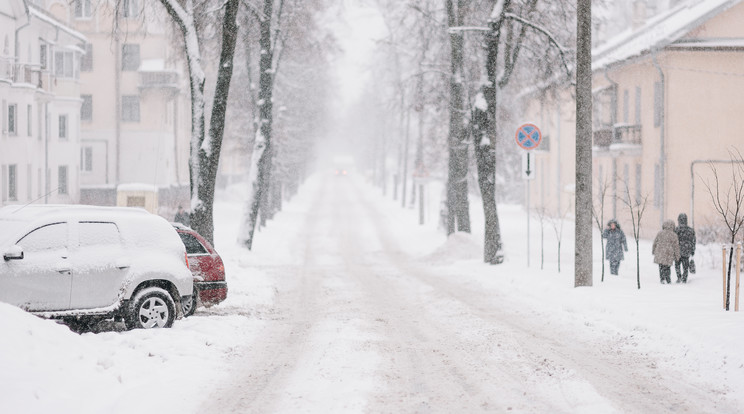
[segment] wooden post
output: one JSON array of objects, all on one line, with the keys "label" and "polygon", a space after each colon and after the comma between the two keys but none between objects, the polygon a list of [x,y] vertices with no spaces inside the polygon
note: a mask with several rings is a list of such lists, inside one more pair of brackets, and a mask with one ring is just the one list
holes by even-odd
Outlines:
[{"label": "wooden post", "polygon": [[742,242],[738,242],[736,248],[736,274],[735,297],[735,311],[739,312],[739,302],[740,282],[741,256],[742,246]]},{"label": "wooden post", "polygon": [[727,246],[723,244],[722,249],[722,266],[723,282],[722,287],[723,285],[723,305],[724,311],[726,308],[726,274],[726,260]]}]

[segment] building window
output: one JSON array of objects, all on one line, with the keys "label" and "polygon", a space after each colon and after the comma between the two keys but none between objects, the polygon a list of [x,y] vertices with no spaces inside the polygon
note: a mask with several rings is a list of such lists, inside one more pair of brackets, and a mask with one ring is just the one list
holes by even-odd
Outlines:
[{"label": "building window", "polygon": [[59,117],[58,132],[58,138],[62,140],[63,139],[68,139],[68,119],[67,115],[60,115]]},{"label": "building window", "polygon": [[139,44],[122,44],[122,71],[135,71],[139,68],[140,62],[140,49]]},{"label": "building window", "polygon": [[17,201],[17,165],[8,165],[8,199],[12,201]]},{"label": "building window", "polygon": [[92,113],[93,109],[92,104],[92,95],[87,94],[83,94],[81,97],[83,101],[81,107],[81,112],[80,117],[81,121],[92,121]]},{"label": "building window", "polygon": [[17,105],[15,104],[8,105],[7,114],[8,123],[7,125],[8,133],[11,135],[17,135],[17,120],[18,116],[17,111]]},{"label": "building window", "polygon": [[662,179],[660,165],[655,163],[654,174],[654,208],[661,208],[661,196],[662,192],[661,183],[661,177]]},{"label": "building window", "polygon": [[92,163],[93,165],[93,150],[91,146],[81,147],[81,170],[84,172],[92,172],[93,168]]},{"label": "building window", "polygon": [[92,9],[91,0],[74,0],[75,16],[77,18],[92,18]]},{"label": "building window", "polygon": [[88,72],[93,70],[93,49],[92,44],[86,43],[84,48],[86,53],[82,56],[80,66],[80,70],[84,72]]},{"label": "building window", "polygon": [[45,44],[41,44],[40,47],[40,66],[43,70],[48,68],[48,58],[47,45]]},{"label": "building window", "polygon": [[663,103],[663,93],[662,86],[661,82],[655,82],[654,85],[654,127],[660,127],[662,119]]},{"label": "building window", "polygon": [[55,51],[54,55],[55,59],[54,62],[55,66],[54,71],[55,76],[62,78],[77,78],[77,72],[74,63],[74,53],[71,51]]},{"label": "building window", "polygon": [[122,12],[123,16],[129,18],[138,16],[139,13],[138,2],[137,0],[123,0],[122,5]]},{"label": "building window", "polygon": [[640,201],[642,198],[642,165],[639,163],[637,163],[636,166],[635,176],[636,180],[636,200]]},{"label": "building window", "polygon": [[32,200],[32,165],[27,163],[26,180],[27,200],[30,201]]},{"label": "building window", "polygon": [[6,179],[7,173],[7,166],[3,165],[0,168],[0,201],[5,202],[7,199],[7,183]]},{"label": "building window", "polygon": [[630,183],[629,166],[628,164],[624,164],[623,171],[623,178],[625,189],[623,197],[625,201],[626,205],[631,203]]},{"label": "building window", "polygon": [[640,126],[641,122],[641,87],[636,87],[635,90],[635,124]]},{"label": "building window", "polygon": [[593,94],[593,110],[594,114],[593,118],[595,130],[611,128],[615,122],[615,118],[617,103],[616,92],[614,87],[608,87],[598,91]]},{"label": "building window", "polygon": [[623,93],[623,122],[627,124],[629,121],[629,92],[626,88]]},{"label": "building window", "polygon": [[122,98],[122,121],[127,122],[140,122],[140,107],[139,96],[135,95],[123,95]]},{"label": "building window", "polygon": [[32,120],[33,122],[32,115],[32,105],[28,104],[27,107],[27,134],[30,138],[33,134],[32,129]]},{"label": "building window", "polygon": [[58,190],[59,194],[66,195],[68,194],[68,166],[58,166]]}]

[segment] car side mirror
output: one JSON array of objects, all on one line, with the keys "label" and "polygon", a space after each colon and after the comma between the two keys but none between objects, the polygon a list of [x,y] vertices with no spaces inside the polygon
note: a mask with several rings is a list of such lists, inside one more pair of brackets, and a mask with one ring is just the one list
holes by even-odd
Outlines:
[{"label": "car side mirror", "polygon": [[20,260],[24,258],[24,253],[22,247],[18,245],[14,245],[4,253],[3,257],[5,261],[14,260]]}]

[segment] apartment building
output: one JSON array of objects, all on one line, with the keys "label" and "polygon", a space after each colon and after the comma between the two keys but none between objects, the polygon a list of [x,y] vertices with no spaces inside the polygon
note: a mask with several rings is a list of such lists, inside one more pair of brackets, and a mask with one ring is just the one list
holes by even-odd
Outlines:
[{"label": "apartment building", "polygon": [[179,46],[181,41],[159,2],[139,0],[123,0],[118,3],[112,0],[76,0],[70,1],[41,0],[49,12],[84,35],[87,40],[84,47],[86,53],[80,67],[80,95],[82,103],[79,114],[81,124],[80,173],[82,202],[94,204],[115,204],[117,185],[137,183],[152,185],[159,189],[161,204],[175,204],[189,200],[189,182],[188,159],[190,147],[190,109],[189,90],[183,75],[184,68]]},{"label": "apartment building", "polygon": [[[634,25],[593,50],[593,160],[595,205],[599,205],[598,195],[605,191],[604,218],[617,217],[626,228],[632,228],[626,203],[645,199],[644,236],[649,237],[659,230],[663,219],[675,219],[679,213],[687,213],[695,227],[720,226],[720,218],[714,209],[705,183],[713,183],[712,166],[719,170],[722,190],[728,187],[731,175],[730,151],[744,151],[744,98],[744,2],[737,0],[708,0],[701,1],[678,1],[666,11],[651,17],[634,18]],[[540,125],[546,145],[535,151],[537,164],[536,177],[529,187],[533,207],[544,207],[551,215],[573,210],[575,166],[575,104],[570,84],[549,84],[523,93],[524,118]],[[635,1],[636,11],[643,10],[641,1]]]},{"label": "apartment building", "polygon": [[75,203],[79,201],[80,163],[79,158],[81,138],[80,125],[80,64],[84,51],[79,47],[88,41],[84,35],[59,21],[31,2],[20,0],[7,0],[0,3],[0,91],[0,108],[2,112],[0,126],[0,204],[23,204],[32,202],[53,203]]}]

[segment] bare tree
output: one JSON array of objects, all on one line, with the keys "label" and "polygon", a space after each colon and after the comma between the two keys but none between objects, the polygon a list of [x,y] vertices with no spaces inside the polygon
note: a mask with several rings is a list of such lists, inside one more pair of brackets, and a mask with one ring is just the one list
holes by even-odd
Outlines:
[{"label": "bare tree", "polygon": [[619,198],[627,208],[630,214],[633,228],[633,235],[636,246],[637,286],[639,290],[641,288],[640,279],[640,267],[639,244],[642,219],[647,206],[648,198],[648,194],[643,195],[639,193],[632,197],[627,181],[624,185],[624,196]]},{"label": "bare tree", "polygon": [[[537,33],[540,39],[546,40],[549,46],[557,50],[567,74],[570,74],[566,60],[567,51],[545,27],[530,20],[536,13],[539,0],[527,0],[519,4],[510,0],[500,0],[493,4],[487,28],[459,28],[463,30],[477,30],[486,32],[485,46],[486,52],[485,70],[487,77],[476,98],[472,116],[472,133],[478,173],[478,182],[481,193],[485,219],[484,262],[496,264],[503,262],[501,234],[496,201],[496,160],[498,91],[510,82],[529,31]],[[506,33],[502,39],[502,32]]]},{"label": "bare tree", "polygon": [[564,225],[567,216],[570,211],[570,204],[567,209],[562,211],[560,210],[560,206],[557,207],[556,214],[548,216],[548,220],[553,228],[556,238],[557,242],[557,257],[558,273],[560,273],[561,255],[561,251],[562,237]]},{"label": "bare tree", "polygon": [[548,218],[547,209],[544,207],[539,207],[534,209],[538,217],[540,225],[540,243],[541,265],[541,270],[545,269],[544,268],[544,233],[545,223]]},{"label": "bare tree", "polygon": [[738,233],[744,225],[744,159],[738,149],[729,150],[732,165],[731,172],[731,179],[728,188],[722,189],[718,170],[714,163],[710,163],[710,167],[713,174],[713,183],[704,181],[712,200],[715,209],[721,217],[728,231],[730,238],[731,247],[728,260],[727,278],[726,287],[726,310],[729,310],[730,300],[730,294],[731,274],[734,251],[733,246]]},{"label": "bare tree", "polygon": [[591,0],[577,0],[577,47],[576,70],[576,187],[575,199],[576,209],[575,234],[575,286],[592,286],[592,237],[591,220],[592,198],[592,108],[591,29]]},{"label": "bare tree", "polygon": [[[192,120],[190,160],[191,218],[191,226],[213,244],[213,210],[215,183],[224,132],[226,110],[233,69],[233,59],[238,29],[236,22],[239,5],[239,0],[225,0],[221,5],[224,9],[222,28],[222,42],[208,138],[205,137],[205,105],[204,86],[206,77],[203,69],[202,52],[193,0],[159,0],[172,20],[179,28],[183,36],[190,83]],[[118,0],[117,7],[121,7],[122,0]]]},{"label": "bare tree", "polygon": [[[603,232],[604,226],[604,212],[609,183],[606,177],[598,177],[598,186],[599,190],[594,194],[594,202],[592,206],[592,214],[600,234]],[[605,247],[603,239],[600,236],[601,258],[602,264],[601,279],[602,283],[604,281],[605,271]]]},{"label": "bare tree", "polygon": [[450,118],[449,127],[449,163],[447,185],[447,207],[448,211],[447,234],[451,234],[457,231],[470,232],[470,225],[467,178],[468,168],[468,158],[467,131],[465,127],[464,71],[464,34],[460,31],[453,31],[452,28],[461,27],[464,21],[467,0],[446,0],[446,7],[448,20],[450,44],[450,81],[449,114]]}]

